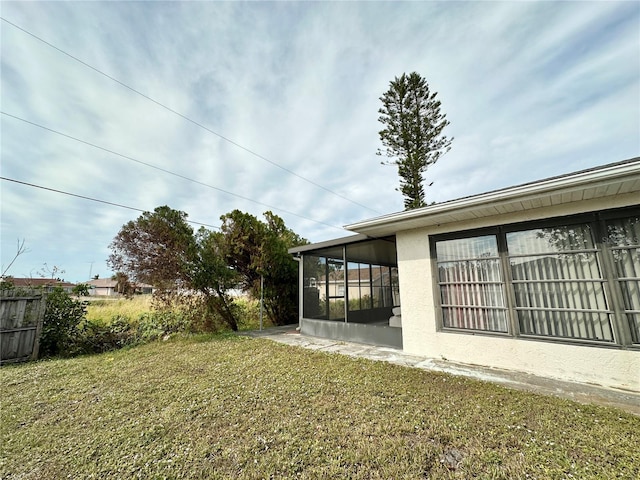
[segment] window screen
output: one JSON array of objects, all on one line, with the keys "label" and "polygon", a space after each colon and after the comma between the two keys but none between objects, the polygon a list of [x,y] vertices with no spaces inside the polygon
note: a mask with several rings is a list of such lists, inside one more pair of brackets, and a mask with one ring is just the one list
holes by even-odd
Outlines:
[{"label": "window screen", "polygon": [[506,237],[515,301],[515,308],[521,334],[527,334],[597,340],[613,341],[613,334],[610,322],[610,312],[606,301],[604,283],[597,252],[589,225],[573,225],[536,229],[507,233]]},{"label": "window screen", "polygon": [[508,332],[504,294],[504,284],[501,272],[496,235],[484,236],[442,241],[436,242],[437,267],[443,317],[443,327],[457,328],[503,332]]},{"label": "window screen", "polygon": [[631,217],[608,222],[607,227],[607,238],[613,260],[617,280],[623,299],[623,306],[630,328],[633,343],[640,344],[640,217]]}]

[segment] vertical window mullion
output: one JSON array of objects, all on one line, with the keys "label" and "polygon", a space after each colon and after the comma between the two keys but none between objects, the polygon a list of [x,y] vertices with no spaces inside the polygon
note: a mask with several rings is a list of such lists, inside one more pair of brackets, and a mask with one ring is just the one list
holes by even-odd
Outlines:
[{"label": "vertical window mullion", "polygon": [[368,265],[369,275],[369,308],[373,310],[373,297],[374,293],[373,288],[373,268],[371,264]]},{"label": "vertical window mullion", "polygon": [[517,312],[514,307],[516,305],[515,298],[515,288],[513,284],[513,277],[509,260],[506,239],[503,229],[498,229],[497,236],[499,259],[500,257],[499,268],[502,273],[502,277],[503,281],[502,286],[497,286],[503,289],[503,297],[505,302],[507,329],[510,334],[514,336],[519,336],[520,331]]},{"label": "vertical window mullion", "polygon": [[631,327],[625,312],[624,302],[613,255],[611,249],[606,220],[600,218],[597,223],[598,235],[596,235],[597,247],[602,253],[602,258],[603,270],[602,275],[604,282],[604,286],[605,296],[609,298],[609,307],[613,312],[609,317],[615,341],[623,345],[628,345],[632,343]]},{"label": "vertical window mullion", "polygon": [[325,285],[325,313],[327,319],[331,319],[330,314],[330,286],[329,288],[330,280],[330,276],[329,259],[325,257],[325,280],[326,278]]}]

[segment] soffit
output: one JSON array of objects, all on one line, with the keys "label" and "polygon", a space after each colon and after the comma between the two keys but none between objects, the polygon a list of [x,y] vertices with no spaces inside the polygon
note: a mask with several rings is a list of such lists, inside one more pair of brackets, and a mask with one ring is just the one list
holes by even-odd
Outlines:
[{"label": "soffit", "polygon": [[348,225],[346,229],[364,234],[379,236],[393,234],[400,231],[450,223],[462,222],[487,217],[590,200],[638,192],[638,203],[640,203],[640,157],[622,162],[536,182],[433,205],[419,209],[392,214]]}]

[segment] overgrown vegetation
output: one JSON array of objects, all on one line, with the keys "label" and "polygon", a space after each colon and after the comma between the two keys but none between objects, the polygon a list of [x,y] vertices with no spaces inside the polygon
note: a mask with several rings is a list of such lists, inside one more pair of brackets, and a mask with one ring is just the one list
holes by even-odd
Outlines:
[{"label": "overgrown vegetation", "polygon": [[[47,299],[40,339],[39,357],[71,357],[84,354],[101,353],[127,347],[135,346],[161,339],[166,339],[175,334],[223,333],[228,327],[225,322],[210,315],[203,299],[196,296],[190,296],[173,303],[170,297],[154,297],[147,295],[99,299],[73,296],[56,286],[52,291],[46,294]],[[232,303],[234,311],[240,320],[237,325],[240,330],[258,329],[260,321],[259,301],[241,297],[234,298]],[[1,289],[13,289],[11,282],[2,282]],[[262,324],[266,327],[274,325],[265,317]]]},{"label": "overgrown vegetation", "polygon": [[144,314],[150,313],[153,307],[152,299],[152,295],[138,295],[130,298],[120,297],[104,298],[92,297],[88,303],[86,319],[91,322],[104,324],[116,316],[124,316],[131,320],[139,317]]},{"label": "overgrown vegetation", "polygon": [[[207,315],[206,307],[198,297],[187,297],[191,301],[170,302],[166,299],[155,299],[150,295],[140,295],[129,298],[105,299],[92,300],[86,303],[86,316],[77,324],[77,328],[69,333],[68,348],[51,354],[66,356],[79,354],[100,353],[143,344],[162,339],[166,340],[172,336],[223,332],[228,329],[224,322]],[[259,302],[245,298],[236,298],[233,302],[233,307],[240,319],[238,326],[240,330],[258,329],[259,325]],[[264,320],[264,326],[272,326],[270,322]]]},{"label": "overgrown vegetation", "polygon": [[265,314],[275,326],[297,322],[297,265],[288,252],[288,248],[306,243],[302,238],[286,227],[282,219],[269,211],[264,214],[264,223],[252,215],[235,210],[221,217],[222,225],[219,231],[214,232],[201,227],[196,233],[188,223],[186,213],[162,206],[124,225],[113,240],[108,263],[121,277],[152,285],[157,289],[158,299],[167,305],[182,305],[184,310],[190,308],[194,301],[201,307],[202,323],[212,325],[221,320],[229,329],[238,330],[240,318],[232,295],[234,291],[241,290],[257,299],[263,290]]},{"label": "overgrown vegetation", "polygon": [[186,311],[176,309],[154,310],[150,304],[144,308],[148,300],[138,300],[123,299],[112,302],[101,300],[91,302],[74,298],[61,288],[57,287],[47,294],[47,300],[40,343],[40,358],[56,356],[69,357],[81,354],[99,353],[149,342],[177,333],[189,333],[198,331],[197,325],[191,322],[197,311],[188,316]]},{"label": "overgrown vegetation", "polygon": [[615,409],[582,405],[565,400],[517,391],[486,383],[387,364],[288,347],[265,340],[230,336],[178,339],[100,355],[3,367],[0,371],[3,407],[0,413],[0,478],[10,479],[75,478],[241,478],[350,478],[354,479],[397,478],[594,479],[639,477],[640,418]]},{"label": "overgrown vegetation", "polygon": [[86,313],[86,302],[74,299],[60,287],[55,287],[47,296],[40,343],[39,357],[59,355],[71,356],[82,350],[80,338],[81,334],[80,324],[84,320]]}]

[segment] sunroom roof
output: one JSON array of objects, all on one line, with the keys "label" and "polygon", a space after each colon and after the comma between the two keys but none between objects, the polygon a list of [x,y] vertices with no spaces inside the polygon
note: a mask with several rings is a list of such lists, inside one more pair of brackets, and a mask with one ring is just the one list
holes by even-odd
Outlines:
[{"label": "sunroom roof", "polygon": [[322,256],[330,258],[343,259],[344,248],[346,248],[347,258],[347,262],[352,262],[367,263],[391,266],[395,266],[397,263],[395,236],[390,236],[382,238],[376,238],[366,235],[353,235],[351,236],[302,246],[289,249],[289,253],[296,255],[298,254]]}]

